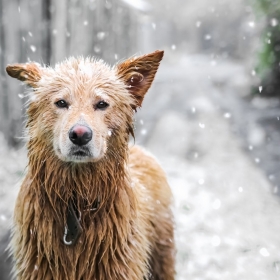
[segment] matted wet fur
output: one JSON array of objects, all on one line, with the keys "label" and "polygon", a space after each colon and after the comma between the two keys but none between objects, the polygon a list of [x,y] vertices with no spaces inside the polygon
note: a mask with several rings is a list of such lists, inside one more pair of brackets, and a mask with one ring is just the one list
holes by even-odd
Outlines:
[{"label": "matted wet fur", "polygon": [[[33,63],[9,65],[7,71],[9,75],[22,81],[32,87],[29,98],[27,129],[28,139],[28,168],[17,199],[14,214],[14,226],[11,247],[15,262],[14,272],[17,279],[24,280],[34,279],[55,280],[141,280],[145,279],[174,280],[174,256],[173,219],[170,207],[172,196],[164,173],[154,158],[137,146],[128,147],[129,134],[133,132],[133,115],[135,110],[141,106],[143,98],[150,86],[163,56],[163,51],[157,51],[150,54],[127,60],[113,67],[109,67],[104,62],[88,58],[71,58],[52,68]],[[70,204],[74,203],[82,232],[73,245],[64,244],[63,240]],[[100,203],[96,210],[89,211],[98,199]]]}]

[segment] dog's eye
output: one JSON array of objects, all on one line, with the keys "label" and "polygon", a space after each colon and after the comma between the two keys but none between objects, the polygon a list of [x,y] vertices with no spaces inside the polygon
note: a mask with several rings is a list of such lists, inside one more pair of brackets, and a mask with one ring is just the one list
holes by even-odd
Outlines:
[{"label": "dog's eye", "polygon": [[104,109],[108,107],[110,105],[108,103],[104,101],[101,101],[97,103],[96,106],[97,109]]},{"label": "dog's eye", "polygon": [[62,99],[63,100],[60,100],[55,103],[57,107],[62,108],[68,108],[68,105],[66,101]]}]

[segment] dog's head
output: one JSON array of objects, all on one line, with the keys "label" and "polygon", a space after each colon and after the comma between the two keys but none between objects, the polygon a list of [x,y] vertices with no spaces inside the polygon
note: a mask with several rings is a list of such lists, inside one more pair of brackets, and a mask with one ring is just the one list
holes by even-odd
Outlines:
[{"label": "dog's head", "polygon": [[163,55],[163,51],[157,51],[153,53],[135,58],[131,58],[113,67],[109,67],[104,62],[87,58],[71,58],[57,65],[53,68],[40,66],[39,64],[32,63],[8,65],[6,69],[9,75],[24,82],[33,88],[29,98],[28,119],[28,131],[30,139],[41,139],[54,150],[55,154],[63,161],[74,162],[96,162],[110,152],[108,148],[111,142],[126,141],[129,132],[131,132],[133,112],[142,104],[143,99],[153,80]]}]

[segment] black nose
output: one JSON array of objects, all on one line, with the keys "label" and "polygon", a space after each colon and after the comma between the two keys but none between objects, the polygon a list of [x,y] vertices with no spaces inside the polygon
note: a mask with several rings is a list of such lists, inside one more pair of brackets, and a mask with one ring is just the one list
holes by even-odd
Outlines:
[{"label": "black nose", "polygon": [[72,127],[69,132],[69,138],[75,145],[82,146],[87,144],[92,138],[92,131],[89,127],[82,125],[76,125]]}]

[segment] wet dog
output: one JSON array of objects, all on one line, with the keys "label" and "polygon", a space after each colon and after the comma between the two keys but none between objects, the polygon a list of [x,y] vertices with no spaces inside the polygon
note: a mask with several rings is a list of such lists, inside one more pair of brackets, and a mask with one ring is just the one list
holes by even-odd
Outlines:
[{"label": "wet dog", "polygon": [[170,208],[172,195],[164,173],[155,159],[146,152],[137,146],[129,147],[129,135],[133,133],[133,115],[137,108],[141,106],[143,99],[153,80],[163,55],[162,50],[142,56],[130,58],[113,67],[109,67],[103,61],[86,58],[71,58],[52,68],[33,63],[7,65],[7,74],[30,85],[27,125],[28,168],[17,199],[14,214],[14,226],[11,247],[15,262],[15,274],[17,279],[26,280],[32,279],[77,280],[141,280],[145,279],[174,280],[174,253],[173,216]]}]

